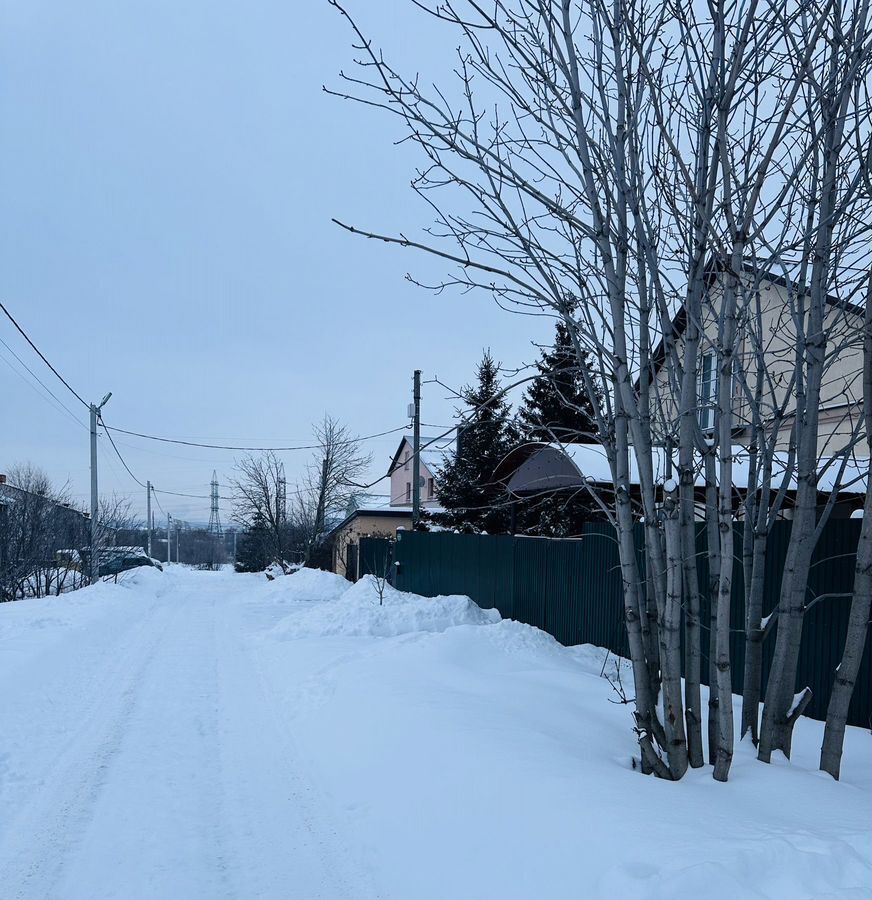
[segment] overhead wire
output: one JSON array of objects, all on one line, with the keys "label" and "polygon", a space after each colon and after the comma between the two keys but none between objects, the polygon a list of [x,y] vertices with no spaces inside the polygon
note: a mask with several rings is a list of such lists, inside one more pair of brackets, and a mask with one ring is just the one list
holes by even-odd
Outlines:
[{"label": "overhead wire", "polygon": [[[484,409],[502,399],[508,392],[533,379],[538,376],[532,375],[518,380],[496,392],[491,398],[483,403],[475,404],[469,404],[470,408],[469,412],[474,412]],[[417,452],[419,456],[422,451],[444,439],[457,430],[460,426],[454,425],[419,446]],[[363,490],[367,490],[385,479],[388,475],[383,475],[368,484],[351,483],[353,486]],[[442,382],[437,378],[430,379],[425,383],[436,383],[450,391],[461,399],[466,400],[461,394]]]},{"label": "overhead wire", "polygon": [[132,479],[141,487],[145,489],[147,485],[137,478],[132,471],[124,458],[120,452],[100,413],[98,411],[98,419],[100,423],[104,428],[104,432],[109,440],[112,447],[125,469]]},{"label": "overhead wire", "polygon": [[[142,488],[147,489],[147,485],[135,475],[118,448],[110,432],[120,433],[156,442],[209,449],[243,452],[286,452],[319,449],[321,444],[302,444],[279,447],[232,445],[194,441],[163,437],[107,425],[98,412],[98,417],[113,450],[129,476]],[[42,361],[75,398],[89,410],[92,406],[74,389],[42,352],[1,301],[0,309]],[[401,426],[341,442],[351,444],[375,439],[409,430],[409,423]],[[48,392],[81,426],[87,427],[57,398],[4,341],[7,348]],[[212,499],[207,495],[168,491],[152,487],[153,492],[196,499]],[[419,448],[419,452],[451,434],[457,426],[452,426]],[[353,485],[366,489],[383,480],[384,475],[367,485]],[[456,395],[461,395],[437,379],[431,379]],[[480,404],[478,408],[482,408],[488,404]],[[508,388],[496,396],[507,392]]]},{"label": "overhead wire", "polygon": [[[290,446],[235,446],[160,437],[104,424],[104,427],[117,433],[121,433],[158,442],[209,449],[249,452],[286,452],[304,450],[319,449],[321,444],[310,444]],[[348,439],[336,443],[343,444],[352,444],[366,441],[407,430],[410,426],[405,425],[373,434]]]},{"label": "overhead wire", "polygon": [[0,302],[0,309],[12,323],[13,325],[36,353],[67,389],[72,393],[75,398],[87,408],[90,406],[49,361],[23,329],[2,302]]},{"label": "overhead wire", "polygon": [[[66,413],[78,424],[82,427],[87,429],[87,425],[78,418],[66,405],[42,380],[15,351],[15,350],[0,337],[0,343],[35,380]],[[15,373],[22,377],[20,373]]]},{"label": "overhead wire", "polygon": [[20,379],[44,401],[59,413],[69,415],[75,423],[87,430],[87,426],[73,414],[62,404],[56,399],[52,399],[53,395],[50,396],[42,391],[21,371],[4,355],[0,353],[0,358],[10,370],[14,374]]}]

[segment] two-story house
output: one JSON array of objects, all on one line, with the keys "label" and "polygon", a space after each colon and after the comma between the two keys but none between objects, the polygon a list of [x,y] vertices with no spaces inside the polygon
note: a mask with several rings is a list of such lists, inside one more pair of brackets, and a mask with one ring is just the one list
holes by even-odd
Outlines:
[{"label": "two-story house", "polygon": [[[435,437],[420,435],[420,500],[422,507],[431,508],[439,506],[436,494],[438,472],[443,465],[446,453],[452,452],[448,440]],[[412,438],[404,436],[395,452],[388,470],[390,481],[390,505],[396,507],[411,507],[413,487],[413,459],[414,451]]]},{"label": "two-story house", "polygon": [[[747,485],[752,414],[749,390],[755,390],[760,369],[759,408],[764,430],[775,446],[774,474],[779,478],[789,464],[788,454],[796,407],[795,365],[799,338],[795,317],[797,304],[790,285],[780,277],[747,268],[738,323],[738,372],[732,386],[734,481],[738,496]],[[865,310],[858,305],[829,296],[824,326],[828,341],[826,368],[822,383],[819,412],[818,454],[820,462],[818,484],[822,503],[838,481],[842,456],[849,455],[839,484],[843,486],[833,516],[848,516],[860,509],[866,488],[864,473],[868,471],[867,447],[863,430],[862,349]],[[605,497],[613,487],[605,450],[597,445],[563,446],[532,442],[515,449],[500,465],[494,477],[505,484],[509,495],[521,498],[554,493],[570,494],[593,486]],[[655,477],[661,482],[675,471],[676,456],[667,449],[678,433],[678,378],[662,342],[655,348],[651,392],[652,397]],[[698,401],[696,414],[703,433],[714,431],[716,414],[718,310],[719,277],[713,272],[703,308],[698,374]],[[671,323],[677,358],[683,360],[688,321],[682,308]],[[636,462],[631,453],[631,482],[634,492],[639,489]],[[794,478],[788,480],[790,494],[796,483]],[[700,470],[697,481],[701,487],[705,480]],[[784,511],[789,516],[789,496]]]},{"label": "two-story house", "polygon": [[[378,537],[393,538],[398,530],[412,528],[412,495],[413,449],[412,438],[404,436],[392,457],[386,475],[389,486],[389,494],[363,494],[355,496],[349,503],[345,518],[331,532],[333,551],[333,572],[354,580],[357,574],[359,541],[363,537]],[[438,474],[447,455],[453,453],[452,438],[437,439],[431,436],[422,436],[420,440],[420,507],[433,511],[439,508],[437,495]]]},{"label": "two-story house", "polygon": [[[745,447],[751,442],[752,398],[759,387],[759,409],[765,430],[773,436],[777,430],[776,446],[780,451],[789,448],[796,406],[796,356],[801,337],[797,328],[797,291],[782,276],[761,272],[748,265],[740,292],[736,372],[732,382],[733,443]],[[818,454],[823,458],[836,456],[855,442],[863,426],[862,358],[864,310],[860,305],[828,296],[823,329],[827,339],[827,356],[820,396]],[[702,310],[701,337],[698,366],[698,419],[704,432],[715,429],[718,364],[717,354],[719,297],[722,281],[713,271]],[[652,391],[662,438],[675,429],[678,420],[676,379],[661,340],[655,349]],[[682,308],[671,322],[677,358],[683,361],[687,319],[686,311]],[[865,447],[861,441],[857,450],[865,456]]]}]

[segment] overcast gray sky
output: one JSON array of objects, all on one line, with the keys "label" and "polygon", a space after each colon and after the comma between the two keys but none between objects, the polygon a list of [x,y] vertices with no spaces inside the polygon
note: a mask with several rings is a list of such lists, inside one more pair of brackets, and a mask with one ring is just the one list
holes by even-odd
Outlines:
[{"label": "overcast gray sky", "polygon": [[[413,233],[429,216],[407,187],[417,156],[391,143],[401,135],[394,120],[322,93],[354,56],[347,26],[325,0],[231,3],[224,0],[154,0],[148,3],[85,0],[75,3],[1,0],[0,5],[0,296],[44,353],[88,401],[112,390],[105,421],[132,430],[196,440],[288,444],[309,439],[312,422],[329,411],[360,435],[404,425],[414,367],[456,386],[468,380],[485,345],[505,364],[517,365],[536,354],[529,344],[549,333],[547,323],[502,312],[484,297],[430,295],[404,281],[405,271],[437,278],[439,267],[406,251],[347,236],[329,221],[334,216],[378,229]],[[0,321],[0,337],[65,403],[80,423],[47,399],[6,347],[0,344],[0,471],[21,460],[39,464],[83,502],[88,490],[87,412],[57,383],[7,321]],[[444,73],[455,41],[399,2],[353,2],[377,41],[411,67]],[[214,467],[225,480],[235,454],[169,447],[126,437],[118,443],[136,476],[170,490],[205,493]],[[144,496],[104,445],[101,455],[101,491],[129,492],[144,509]],[[448,424],[454,405],[436,385],[424,391],[424,421]],[[164,506],[184,518],[208,520],[208,502],[161,498]],[[373,476],[384,470],[396,440],[372,441]],[[290,482],[298,475],[307,454],[285,454]]]}]

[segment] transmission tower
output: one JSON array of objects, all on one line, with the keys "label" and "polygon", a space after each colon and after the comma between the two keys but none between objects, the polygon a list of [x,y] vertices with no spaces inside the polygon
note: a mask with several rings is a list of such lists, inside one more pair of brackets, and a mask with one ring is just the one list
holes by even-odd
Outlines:
[{"label": "transmission tower", "polygon": [[209,526],[209,533],[217,537],[222,537],[222,528],[220,519],[219,504],[219,498],[217,473],[214,469],[211,484],[211,510]]}]

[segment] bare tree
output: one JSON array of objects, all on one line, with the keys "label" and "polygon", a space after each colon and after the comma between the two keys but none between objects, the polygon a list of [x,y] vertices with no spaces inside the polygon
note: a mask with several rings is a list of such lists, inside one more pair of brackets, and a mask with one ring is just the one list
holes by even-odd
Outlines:
[{"label": "bare tree", "polygon": [[243,529],[250,530],[257,522],[263,526],[269,557],[277,564],[284,566],[289,545],[289,534],[287,512],[283,501],[284,495],[285,474],[284,465],[274,452],[268,451],[257,456],[248,455],[235,463],[235,475],[229,479],[232,490],[233,518]]},{"label": "bare tree", "polygon": [[[354,31],[360,59],[338,94],[394,113],[427,160],[412,184],[437,219],[421,240],[343,226],[353,232],[430,254],[458,266],[455,274],[430,287],[485,291],[503,307],[558,316],[566,323],[590,398],[603,386],[594,411],[600,443],[610,465],[614,494],[599,501],[617,531],[643,770],[674,779],[703,760],[699,681],[699,588],[695,546],[698,482],[705,488],[710,556],[719,561],[710,585],[713,695],[709,732],[716,779],[727,779],[733,753],[730,605],[738,494],[734,435],[741,424],[738,394],[751,409],[749,428],[769,442],[754,449],[752,512],[760,539],[748,567],[759,572],[767,530],[784,495],[772,489],[776,449],[790,445],[782,486],[796,482],[790,549],[779,602],[775,665],[768,685],[759,756],[789,750],[791,725],[801,710],[792,697],[810,556],[832,504],[818,510],[819,402],[837,351],[857,339],[847,308],[869,255],[869,110],[862,87],[870,66],[867,2],[790,4],[715,2],[706,6],[633,2],[612,7],[590,0],[460,0],[416,7],[459,34],[456,93],[399,72],[334,0]],[[784,290],[774,295],[790,324],[785,373],[770,374],[764,319],[753,315],[760,294],[776,278]],[[684,611],[688,670],[685,696],[680,695],[681,659],[675,640]],[[713,359],[710,396],[701,395],[704,356]],[[637,524],[644,530],[645,571],[642,575],[634,535]],[[749,633],[763,631],[757,608],[745,619]],[[678,485],[663,495],[677,453]],[[783,416],[793,417],[786,437]]]},{"label": "bare tree", "polygon": [[7,484],[0,489],[2,525],[0,529],[0,594],[3,600],[13,600],[28,596],[45,596],[84,586],[85,580],[77,562],[79,551],[87,542],[87,522],[84,516],[72,506],[65,488],[56,488],[44,471],[30,464],[14,465],[9,471]]},{"label": "bare tree", "polygon": [[370,463],[371,457],[359,449],[359,443],[345,426],[328,414],[314,426],[315,442],[318,446],[307,469],[305,478],[297,493],[294,506],[295,524],[305,543],[304,564],[311,564],[324,541],[331,521],[343,515],[349,501],[358,488],[357,483]]}]

